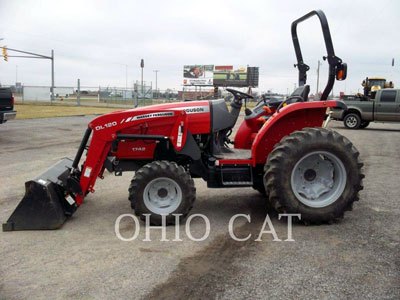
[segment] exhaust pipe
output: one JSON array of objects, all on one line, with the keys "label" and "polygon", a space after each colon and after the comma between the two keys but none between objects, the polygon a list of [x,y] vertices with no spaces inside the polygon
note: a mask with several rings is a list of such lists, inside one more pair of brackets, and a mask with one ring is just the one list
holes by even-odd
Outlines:
[{"label": "exhaust pipe", "polygon": [[47,230],[60,228],[63,224],[68,216],[72,215],[77,207],[74,199],[67,193],[65,188],[67,180],[70,174],[73,162],[69,158],[64,158],[58,162],[38,177],[25,183],[25,195],[12,214],[7,221],[2,227],[3,231],[32,230]]}]

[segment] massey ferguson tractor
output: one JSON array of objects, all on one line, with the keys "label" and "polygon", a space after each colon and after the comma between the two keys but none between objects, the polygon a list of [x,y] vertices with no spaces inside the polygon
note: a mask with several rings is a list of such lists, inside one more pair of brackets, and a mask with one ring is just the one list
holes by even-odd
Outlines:
[{"label": "massey ferguson tractor", "polygon": [[[253,109],[244,108],[244,118],[233,140],[229,138],[242,109],[251,95],[227,88],[234,96],[229,108],[223,99],[219,100],[171,103],[114,112],[97,117],[89,123],[74,160],[64,158],[38,177],[25,183],[26,194],[3,227],[3,231],[53,229],[61,227],[64,222],[82,203],[87,194],[94,191],[96,180],[103,177],[103,171],[113,172],[117,176],[129,171],[135,172],[129,188],[129,201],[137,216],[150,215],[151,224],[160,225],[164,216],[167,224],[175,224],[174,213],[186,216],[194,205],[196,194],[193,178],[202,178],[210,188],[252,187],[261,192],[278,212],[301,213],[301,220],[310,224],[330,223],[343,217],[345,211],[351,210],[353,202],[358,200],[358,193],[362,188],[362,165],[359,161],[359,152],[347,138],[334,131],[322,127],[327,108],[339,107],[346,109],[344,103],[327,99],[336,80],[346,79],[346,64],[335,55],[327,20],[322,11],[312,11],[292,23],[291,30],[299,74],[299,86],[292,95],[282,101],[270,102],[259,101]],[[297,24],[317,15],[321,24],[327,52],[326,59],[329,64],[329,77],[320,101],[308,102],[309,87],[306,83],[308,67],[303,60],[297,33]],[[86,158],[81,158],[86,150]]]}]

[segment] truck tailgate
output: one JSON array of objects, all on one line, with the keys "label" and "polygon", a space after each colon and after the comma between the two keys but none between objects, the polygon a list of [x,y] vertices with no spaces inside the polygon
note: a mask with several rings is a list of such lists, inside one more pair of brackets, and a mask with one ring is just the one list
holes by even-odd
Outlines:
[{"label": "truck tailgate", "polygon": [[0,111],[4,111],[13,110],[13,106],[12,95],[11,90],[8,88],[0,88]]}]

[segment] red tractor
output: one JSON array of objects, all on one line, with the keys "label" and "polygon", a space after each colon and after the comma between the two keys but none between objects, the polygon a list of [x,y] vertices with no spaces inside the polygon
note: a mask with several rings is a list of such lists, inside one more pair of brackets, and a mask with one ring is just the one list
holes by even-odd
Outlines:
[{"label": "red tractor", "polygon": [[[235,90],[228,89],[234,97],[229,110],[224,100],[184,102],[158,105],[114,112],[97,117],[88,126],[74,160],[65,158],[38,177],[26,183],[26,194],[7,222],[3,226],[3,231],[59,228],[63,223],[81,204],[88,192],[93,192],[97,178],[102,178],[105,170],[112,172],[117,176],[127,171],[135,171],[129,190],[129,202],[137,215],[150,214],[151,223],[160,225],[164,214],[168,225],[175,222],[174,214],[187,215],[194,204],[196,191],[193,178],[203,178],[210,188],[252,187],[263,193],[277,210],[289,213],[300,213],[303,221],[310,223],[331,222],[342,217],[345,211],[351,209],[354,201],[358,200],[358,193],[362,188],[362,165],[359,161],[359,153],[348,139],[329,129],[321,128],[327,109],[337,107],[346,108],[342,102],[326,100],[336,79],[344,80],[346,76],[346,65],[335,55],[326,18],[322,11],[313,11],[292,23],[292,36],[298,63],[299,77],[299,88],[284,101],[264,103],[261,99],[253,109],[246,108],[244,120],[238,130],[233,142],[229,138],[243,105],[252,96]],[[305,85],[308,66],[304,64],[297,36],[297,24],[314,15],[318,16],[322,26],[329,66],[329,79],[320,101],[308,102],[309,85]],[[80,166],[81,156],[86,149],[86,158]]]}]

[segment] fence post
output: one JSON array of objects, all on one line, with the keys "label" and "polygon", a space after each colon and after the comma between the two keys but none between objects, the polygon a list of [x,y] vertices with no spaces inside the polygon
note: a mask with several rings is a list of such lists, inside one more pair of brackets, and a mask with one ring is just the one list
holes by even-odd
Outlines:
[{"label": "fence post", "polygon": [[134,99],[134,106],[135,108],[138,107],[138,94],[139,93],[135,92]]},{"label": "fence post", "polygon": [[77,82],[77,106],[80,106],[80,99],[81,101],[80,96],[80,79],[78,79]]}]

